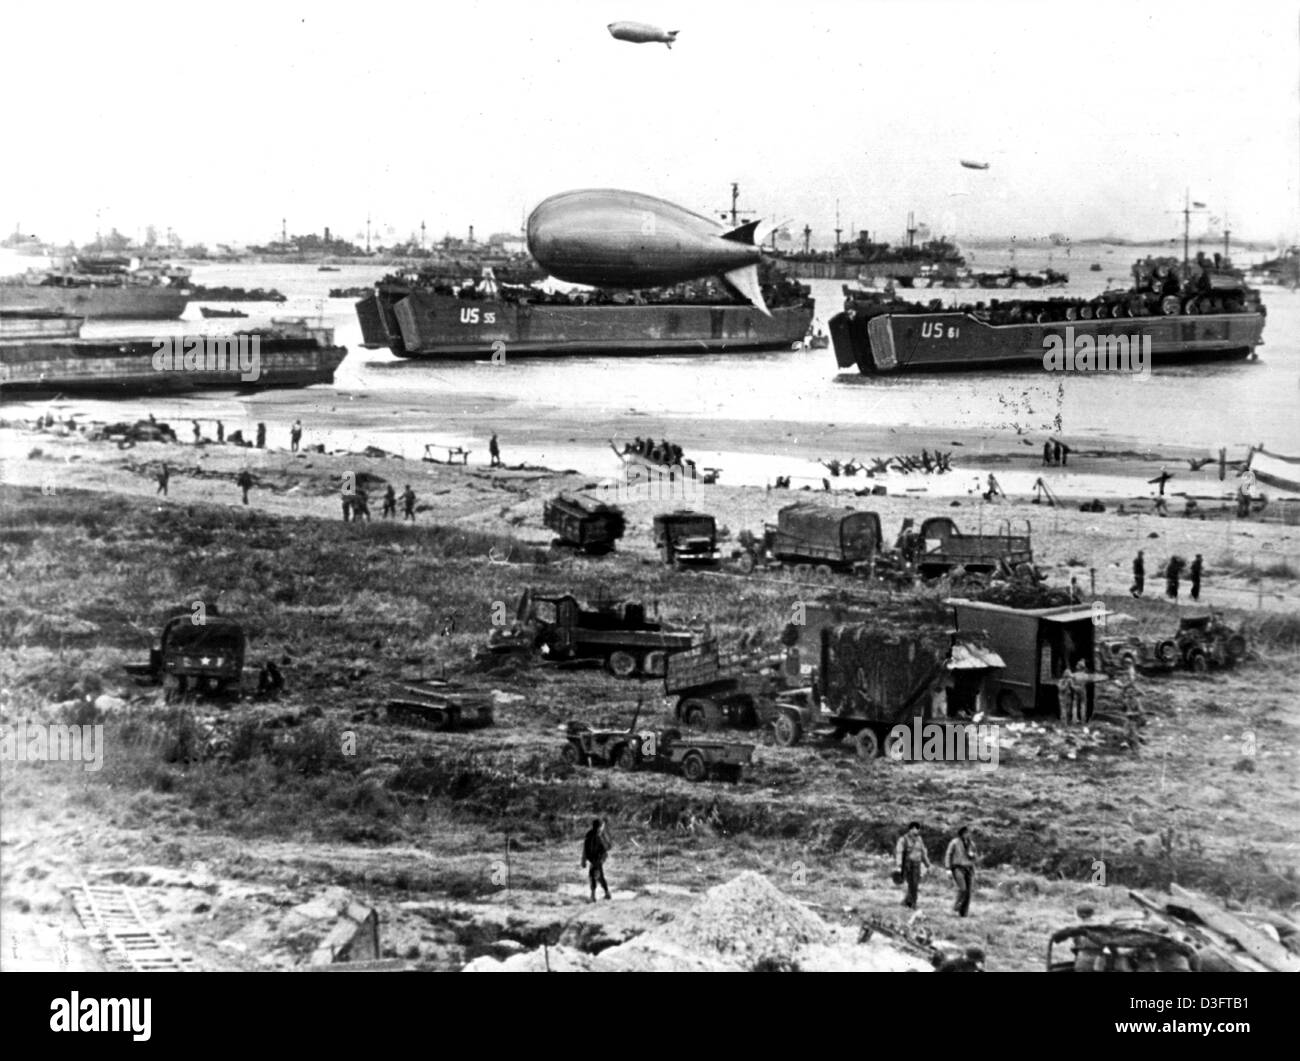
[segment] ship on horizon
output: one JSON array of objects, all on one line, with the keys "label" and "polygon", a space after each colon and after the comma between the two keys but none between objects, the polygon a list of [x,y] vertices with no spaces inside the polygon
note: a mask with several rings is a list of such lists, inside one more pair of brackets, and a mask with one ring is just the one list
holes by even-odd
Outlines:
[{"label": "ship on horizon", "polygon": [[180,267],[147,265],[135,258],[75,256],[59,267],[0,280],[0,311],[9,314],[55,314],[88,319],[179,320],[192,296],[189,271]]}]

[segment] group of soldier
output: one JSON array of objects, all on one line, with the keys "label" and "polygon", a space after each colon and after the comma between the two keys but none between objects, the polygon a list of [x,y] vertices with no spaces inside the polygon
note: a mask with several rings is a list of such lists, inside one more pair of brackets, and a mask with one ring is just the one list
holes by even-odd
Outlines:
[{"label": "group of soldier", "polygon": [[643,457],[656,463],[668,465],[682,465],[684,461],[684,451],[681,447],[664,439],[657,443],[651,438],[642,438],[638,435],[633,442],[624,444],[623,452]]},{"label": "group of soldier", "polygon": [[[1190,585],[1190,596],[1193,601],[1199,601],[1204,569],[1202,554],[1197,553],[1189,566],[1181,556],[1175,555],[1171,557],[1165,566],[1164,573],[1166,584],[1166,598],[1175,601],[1179,598],[1182,573],[1186,568]],[[1143,550],[1139,550],[1132,564],[1133,582],[1130,588],[1131,595],[1136,598],[1141,597],[1145,589],[1145,562]]]},{"label": "group of soldier", "polygon": [[[369,496],[364,487],[353,474],[345,475],[341,495],[344,522],[370,522]],[[395,519],[399,497],[396,493],[392,484],[388,484],[383,498],[382,519]],[[400,496],[403,507],[403,521],[415,521],[416,495],[408,483]]]}]

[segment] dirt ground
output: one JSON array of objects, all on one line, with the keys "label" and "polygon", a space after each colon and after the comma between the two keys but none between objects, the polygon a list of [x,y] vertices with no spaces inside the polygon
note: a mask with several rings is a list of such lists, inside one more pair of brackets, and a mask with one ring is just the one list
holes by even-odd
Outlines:
[{"label": "dirt ground", "polygon": [[[640,700],[643,722],[668,722],[661,685],[535,664],[483,668],[470,660],[489,633],[494,602],[513,602],[524,585],[654,600],[666,615],[704,617],[723,639],[747,632],[774,639],[792,602],[811,591],[792,581],[667,571],[649,544],[649,520],[681,499],[622,499],[630,524],[618,555],[594,561],[551,551],[539,515],[544,497],[591,481],[533,470],[494,472],[371,458],[144,444],[129,448],[3,428],[0,702],[4,722],[91,722],[105,726],[105,765],[4,762],[0,807],[0,967],[96,969],[108,960],[89,938],[68,896],[81,880],[129,887],[145,913],[205,969],[287,968],[303,963],[348,898],[376,907],[385,956],[425,969],[455,969],[480,956],[503,958],[544,943],[594,955],[682,914],[708,889],[751,869],[834,925],[905,914],[889,876],[893,843],[908,820],[920,819],[936,869],[922,885],[922,925],[955,947],[982,946],[991,970],[1041,968],[1047,935],[1074,921],[1077,905],[1129,912],[1128,887],[1156,890],[1173,880],[1233,904],[1290,911],[1299,898],[1294,820],[1300,803],[1295,572],[1260,575],[1250,550],[1295,556],[1300,527],[967,503],[943,512],[912,498],[857,498],[893,531],[903,516],[950,515],[970,530],[1008,517],[1033,519],[1036,557],[1058,586],[1096,569],[1096,596],[1154,630],[1194,605],[1128,598],[1129,562],[1136,546],[1148,550],[1148,590],[1160,592],[1153,561],[1172,551],[1207,556],[1206,600],[1252,630],[1253,658],[1233,671],[1153,677],[1140,682],[1148,722],[1139,756],[1124,744],[1120,728],[1103,720],[1066,740],[1052,722],[1013,725],[996,771],[965,764],[862,763],[846,745],[777,746],[762,732],[730,734],[757,744],[754,765],[739,784],[570,767],[560,762],[557,727],[569,719],[625,725]],[[133,683],[122,666],[143,660],[163,609],[201,594],[250,628],[248,671],[268,658],[280,661],[289,685],[279,701],[167,703],[160,688]],[[495,726],[465,733],[433,733],[390,723],[380,709],[391,681],[444,673],[495,696]],[[374,524],[345,526],[338,518],[338,482],[348,470],[414,487],[422,506],[416,527],[383,526],[373,488]],[[959,824],[975,827],[984,856],[970,918],[951,914],[952,889],[937,863]],[[737,532],[771,519],[790,494],[719,487],[689,501]],[[607,873],[615,898],[590,905],[578,853],[591,816],[608,817],[614,846]],[[232,478],[247,461],[258,483],[245,510]],[[164,459],[173,470],[168,497],[156,497],[152,470]]]}]

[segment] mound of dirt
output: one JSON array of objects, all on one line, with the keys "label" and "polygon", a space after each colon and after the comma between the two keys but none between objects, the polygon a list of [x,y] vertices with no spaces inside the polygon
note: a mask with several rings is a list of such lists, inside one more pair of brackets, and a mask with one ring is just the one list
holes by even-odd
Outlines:
[{"label": "mound of dirt", "polygon": [[710,890],[695,905],[674,920],[592,957],[563,948],[552,948],[546,957],[538,950],[500,960],[484,957],[471,962],[463,971],[545,971],[547,958],[552,971],[621,971],[654,972],[788,970],[827,971],[887,971],[928,970],[928,965],[876,938],[860,945],[850,933],[829,925],[800,902],[785,895],[760,874],[748,871]]}]

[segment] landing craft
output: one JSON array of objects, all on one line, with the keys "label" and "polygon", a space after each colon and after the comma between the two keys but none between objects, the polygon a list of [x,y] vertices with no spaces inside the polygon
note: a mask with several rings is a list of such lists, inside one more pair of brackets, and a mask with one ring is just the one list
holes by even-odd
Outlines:
[{"label": "landing craft", "polygon": [[527,222],[527,247],[537,262],[558,280],[587,285],[631,288],[667,285],[710,276],[721,276],[738,293],[765,314],[769,314],[759,286],[757,264],[762,257],[754,235],[759,222],[754,220],[728,231],[717,222],[659,198],[634,192],[609,189],[590,189],[565,192],[546,199],[534,209]]},{"label": "landing craft", "polygon": [[679,30],[666,31],[648,24],[632,21],[619,21],[608,24],[607,29],[615,39],[636,43],[665,43],[670,50]]},{"label": "landing craft", "polygon": [[978,162],[963,159],[959,161],[962,167],[975,170],[989,170],[990,164],[986,162]]}]

